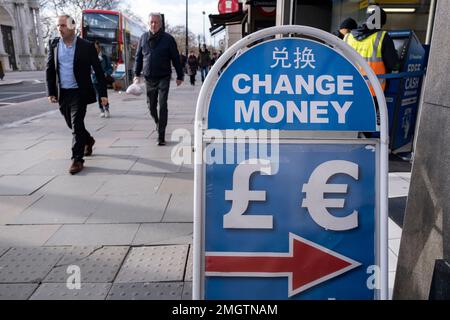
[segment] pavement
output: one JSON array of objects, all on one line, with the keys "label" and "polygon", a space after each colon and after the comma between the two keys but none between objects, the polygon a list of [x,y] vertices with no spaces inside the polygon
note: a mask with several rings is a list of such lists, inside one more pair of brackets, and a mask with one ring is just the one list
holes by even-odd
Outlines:
[{"label": "pavement", "polygon": [[[167,130],[167,147],[157,147],[155,126],[148,114],[144,96],[137,97],[110,91],[111,119],[100,118],[96,105],[89,105],[86,117],[86,126],[96,140],[93,157],[86,158],[85,169],[75,177],[68,174],[70,163],[71,134],[59,112],[52,112],[0,128],[0,299],[35,300],[60,299],[129,299],[176,300],[191,299],[192,281],[193,189],[193,166],[173,164],[171,154],[181,145],[170,139],[172,132],[181,128],[192,134],[196,100],[200,89],[200,83],[193,87],[186,83],[179,87],[172,83],[169,99],[169,124]],[[402,228],[391,219],[389,225],[389,280],[392,292]],[[407,172],[391,172],[390,177],[390,198],[406,200],[411,175]],[[82,282],[81,289],[74,288],[78,276]],[[44,98],[34,103],[47,103]]]},{"label": "pavement", "polygon": [[24,82],[21,80],[0,80],[0,86],[4,86],[13,85],[21,84]]}]

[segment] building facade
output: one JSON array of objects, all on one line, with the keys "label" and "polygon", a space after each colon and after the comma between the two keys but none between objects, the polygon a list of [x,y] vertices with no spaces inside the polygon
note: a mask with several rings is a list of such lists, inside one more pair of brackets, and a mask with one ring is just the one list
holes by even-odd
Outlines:
[{"label": "building facade", "polygon": [[0,0],[0,60],[3,66],[4,70],[9,71],[18,70],[22,71],[41,70],[45,69],[45,49],[43,41],[40,20],[40,12],[39,1],[35,0]]}]

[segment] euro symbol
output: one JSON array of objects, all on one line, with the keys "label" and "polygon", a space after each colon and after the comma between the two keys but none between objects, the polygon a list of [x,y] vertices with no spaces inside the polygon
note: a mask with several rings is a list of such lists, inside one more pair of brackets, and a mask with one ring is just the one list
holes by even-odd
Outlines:
[{"label": "euro symbol", "polygon": [[324,163],[316,168],[312,174],[308,183],[303,186],[303,191],[306,195],[301,207],[307,208],[313,220],[319,225],[327,230],[340,231],[352,230],[358,227],[358,213],[356,210],[351,214],[345,217],[336,217],[330,214],[327,208],[344,208],[345,203],[345,199],[324,199],[324,193],[347,193],[348,185],[342,184],[327,184],[328,180],[333,176],[337,174],[346,174],[357,180],[359,168],[357,164],[347,161],[342,161],[338,160]]},{"label": "euro symbol", "polygon": [[239,164],[236,168],[233,175],[233,190],[225,190],[225,200],[232,201],[232,206],[230,211],[223,217],[224,229],[273,229],[273,216],[265,215],[244,215],[247,210],[250,201],[266,201],[266,192],[250,190],[250,178],[253,173],[260,172],[265,175],[273,175],[273,169],[270,161],[265,159],[250,159]]}]

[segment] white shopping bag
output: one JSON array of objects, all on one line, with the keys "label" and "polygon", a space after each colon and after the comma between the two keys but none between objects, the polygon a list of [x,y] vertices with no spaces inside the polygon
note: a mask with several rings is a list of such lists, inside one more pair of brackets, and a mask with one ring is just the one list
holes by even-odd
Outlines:
[{"label": "white shopping bag", "polygon": [[135,95],[136,96],[140,96],[144,91],[143,84],[140,83],[140,81],[136,81],[128,87],[126,91],[127,94]]}]

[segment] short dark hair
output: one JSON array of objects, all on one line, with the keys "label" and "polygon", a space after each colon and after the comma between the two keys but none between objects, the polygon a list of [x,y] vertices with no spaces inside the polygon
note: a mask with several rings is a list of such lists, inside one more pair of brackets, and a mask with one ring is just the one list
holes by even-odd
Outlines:
[{"label": "short dark hair", "polygon": [[357,29],[357,22],[352,18],[350,17],[346,19],[341,22],[339,29],[348,29],[350,30]]}]

